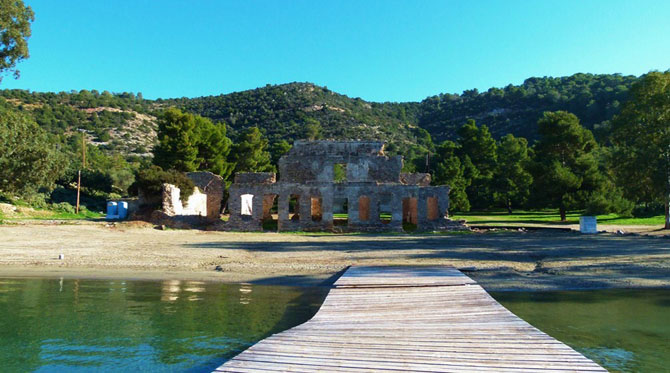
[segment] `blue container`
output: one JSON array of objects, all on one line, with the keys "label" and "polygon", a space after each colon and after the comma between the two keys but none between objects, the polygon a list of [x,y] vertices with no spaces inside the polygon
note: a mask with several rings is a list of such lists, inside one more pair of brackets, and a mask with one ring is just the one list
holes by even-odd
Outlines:
[{"label": "blue container", "polygon": [[114,219],[118,219],[118,207],[117,202],[111,201],[110,200],[107,204],[107,212],[106,219],[110,220]]},{"label": "blue container", "polygon": [[128,203],[124,201],[119,201],[117,207],[118,205],[117,209],[118,219],[126,219],[128,214]]}]

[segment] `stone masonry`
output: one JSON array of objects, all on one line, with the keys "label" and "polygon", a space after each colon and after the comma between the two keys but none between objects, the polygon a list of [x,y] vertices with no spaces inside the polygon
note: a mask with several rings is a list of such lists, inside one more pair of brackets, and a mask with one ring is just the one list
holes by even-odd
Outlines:
[{"label": "stone masonry", "polygon": [[[237,173],[229,191],[228,208],[230,217],[224,228],[229,230],[258,231],[263,229],[263,222],[277,217],[277,227],[279,231],[322,230],[361,231],[403,231],[403,223],[415,224],[418,230],[454,230],[467,229],[463,222],[450,220],[446,216],[449,203],[449,186],[430,186],[430,174],[402,174],[402,156],[388,157],[383,154],[383,142],[353,141],[296,141],[292,149],[279,160],[279,172],[281,180],[277,181],[274,173]],[[347,211],[347,215],[335,217],[334,211]]]}]

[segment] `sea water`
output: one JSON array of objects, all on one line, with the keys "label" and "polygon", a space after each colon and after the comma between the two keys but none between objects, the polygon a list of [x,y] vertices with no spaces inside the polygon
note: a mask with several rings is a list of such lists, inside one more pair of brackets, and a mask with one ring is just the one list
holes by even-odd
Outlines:
[{"label": "sea water", "polygon": [[257,341],[273,333],[290,328],[308,320],[317,311],[327,292],[328,288],[320,288],[227,284],[192,281],[154,281],[46,279],[0,279],[0,368],[3,372],[106,371],[178,372],[208,372]]},{"label": "sea water", "polygon": [[566,291],[544,292],[500,292],[490,294],[497,300],[516,315],[553,337],[567,344],[612,372],[670,372],[670,289],[644,290],[611,290]]},{"label": "sea water", "polygon": [[[326,287],[298,287],[227,284],[192,281],[154,281],[59,279],[0,279],[0,366],[3,372],[44,371],[83,371],[208,372],[257,341],[306,321],[317,311],[328,291]],[[579,351],[611,371],[638,372],[655,372],[670,371],[670,290],[603,290],[548,292],[499,292],[491,294],[507,308],[536,327]]]}]

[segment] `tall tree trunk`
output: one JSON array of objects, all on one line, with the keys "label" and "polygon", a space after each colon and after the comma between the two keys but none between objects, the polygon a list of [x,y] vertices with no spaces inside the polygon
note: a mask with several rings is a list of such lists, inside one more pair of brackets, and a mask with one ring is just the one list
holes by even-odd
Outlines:
[{"label": "tall tree trunk", "polygon": [[512,206],[511,199],[508,198],[507,201],[507,208],[508,214],[512,214],[513,210],[512,212]]},{"label": "tall tree trunk", "polygon": [[565,222],[566,220],[566,211],[565,207],[561,206],[559,208],[560,218],[562,222]]}]

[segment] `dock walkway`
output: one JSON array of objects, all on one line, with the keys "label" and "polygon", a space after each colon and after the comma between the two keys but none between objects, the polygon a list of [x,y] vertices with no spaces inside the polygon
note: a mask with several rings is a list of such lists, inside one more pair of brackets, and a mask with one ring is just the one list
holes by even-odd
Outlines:
[{"label": "dock walkway", "polygon": [[379,372],[529,372],[534,371],[557,372],[606,372],[603,368],[574,350],[537,329],[516,316],[493,299],[481,286],[458,270],[448,267],[350,267],[336,282],[316,315],[305,323],[262,340],[219,367],[215,372]]}]

